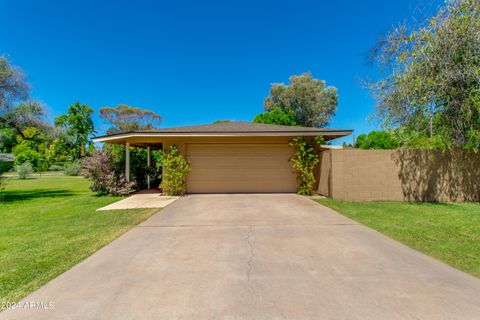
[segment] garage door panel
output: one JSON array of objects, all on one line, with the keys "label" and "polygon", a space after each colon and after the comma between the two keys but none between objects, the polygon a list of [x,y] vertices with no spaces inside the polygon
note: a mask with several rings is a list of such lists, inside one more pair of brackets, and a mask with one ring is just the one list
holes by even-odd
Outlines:
[{"label": "garage door panel", "polygon": [[214,192],[296,192],[296,176],[289,160],[293,153],[287,144],[187,144],[187,157],[193,168],[187,178],[187,192],[191,193]]},{"label": "garage door panel", "polygon": [[[263,172],[257,172],[254,174],[234,176],[227,178],[233,182],[244,181],[248,181],[257,184],[262,183],[267,180],[270,181],[278,181],[283,182],[291,176],[286,175],[271,177],[262,177],[262,181],[258,182],[258,178]],[[214,175],[201,174],[191,175],[191,179],[190,183],[204,181],[210,181],[227,182],[224,175],[220,174]]]},{"label": "garage door panel", "polygon": [[[258,163],[252,163],[249,161],[240,161],[238,160],[227,163],[218,162],[213,159],[206,161],[200,161],[193,159],[197,168],[197,172],[202,171],[211,171],[210,166],[212,165],[212,161],[215,161],[216,169],[217,170],[231,170],[235,169],[241,172],[245,172],[249,170],[252,170],[261,168],[266,169],[270,168],[275,169],[281,169],[292,170],[291,165],[287,164],[287,165],[276,163],[270,163],[272,164],[256,162]],[[269,158],[264,162],[271,162]],[[187,159],[192,163],[192,159]]]}]

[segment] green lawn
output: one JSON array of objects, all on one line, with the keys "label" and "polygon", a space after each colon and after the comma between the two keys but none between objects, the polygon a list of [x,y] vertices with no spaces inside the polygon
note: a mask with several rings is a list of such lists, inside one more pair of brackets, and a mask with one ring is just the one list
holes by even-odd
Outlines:
[{"label": "green lawn", "polygon": [[157,209],[147,209],[104,211],[97,212],[96,209],[121,199],[117,197],[99,197],[89,190],[89,182],[84,178],[59,176],[36,178],[24,180],[8,179],[5,188],[0,194],[0,302],[17,301],[73,266],[116,238],[129,229],[152,215]]},{"label": "green lawn", "polygon": [[[47,176],[61,176],[65,174],[61,171],[47,171],[45,172],[38,173],[36,172],[31,174],[30,176],[33,177],[43,177],[44,175]],[[17,178],[18,176],[17,172],[13,171],[9,171],[11,172],[4,172],[2,175],[5,177],[13,178]]]},{"label": "green lawn", "polygon": [[417,250],[434,257],[475,276],[480,277],[480,204],[476,203],[409,203],[387,202],[350,202],[327,199],[316,200],[321,204],[327,206],[348,217],[383,233]]}]

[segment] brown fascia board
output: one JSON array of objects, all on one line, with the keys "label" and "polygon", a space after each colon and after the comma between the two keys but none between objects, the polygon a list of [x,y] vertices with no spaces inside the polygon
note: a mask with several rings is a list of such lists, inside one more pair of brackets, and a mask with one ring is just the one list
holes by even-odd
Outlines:
[{"label": "brown fascia board", "polygon": [[121,133],[96,137],[92,139],[95,142],[108,142],[109,140],[113,140],[125,138],[144,137],[254,137],[259,136],[264,137],[273,136],[271,137],[280,136],[289,136],[293,137],[298,136],[332,136],[341,137],[350,135],[354,130],[320,130],[318,131],[256,131],[234,132],[210,132],[200,131],[196,132],[192,131],[178,131],[174,132],[170,131],[164,132],[158,131],[154,132],[148,131],[144,131]]}]

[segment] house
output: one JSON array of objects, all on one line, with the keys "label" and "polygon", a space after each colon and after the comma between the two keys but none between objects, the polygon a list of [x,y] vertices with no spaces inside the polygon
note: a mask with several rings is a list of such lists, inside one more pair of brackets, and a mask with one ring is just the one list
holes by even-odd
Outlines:
[{"label": "house", "polygon": [[[292,126],[261,124],[246,122],[224,122],[214,124],[193,126],[189,126],[123,133],[104,136],[94,138],[94,142],[101,142],[149,148],[153,147],[162,148],[167,148],[172,145],[177,145],[179,152],[186,156],[191,165],[191,171],[187,177],[186,193],[224,193],[273,192],[296,192],[296,174],[289,160],[293,152],[288,142],[293,138],[300,136],[310,137],[323,136],[326,141],[345,136],[350,135],[353,130],[345,130]],[[129,148],[126,148],[126,176],[129,177]]]}]

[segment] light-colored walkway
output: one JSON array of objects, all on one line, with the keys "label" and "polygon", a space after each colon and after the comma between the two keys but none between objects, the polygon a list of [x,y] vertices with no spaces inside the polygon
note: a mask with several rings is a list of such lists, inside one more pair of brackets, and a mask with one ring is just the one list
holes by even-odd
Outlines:
[{"label": "light-colored walkway", "polygon": [[480,319],[480,280],[409,248],[338,214],[306,198],[294,195],[196,195],[181,198],[25,299],[24,302],[53,302],[54,310],[24,309],[8,310],[0,315],[0,319],[276,319],[389,319],[450,319]]},{"label": "light-colored walkway", "polygon": [[152,192],[150,193],[137,193],[130,196],[129,197],[116,202],[101,208],[97,209],[97,211],[111,210],[124,209],[147,208],[163,208],[170,204],[180,197],[164,196],[157,192]]}]

